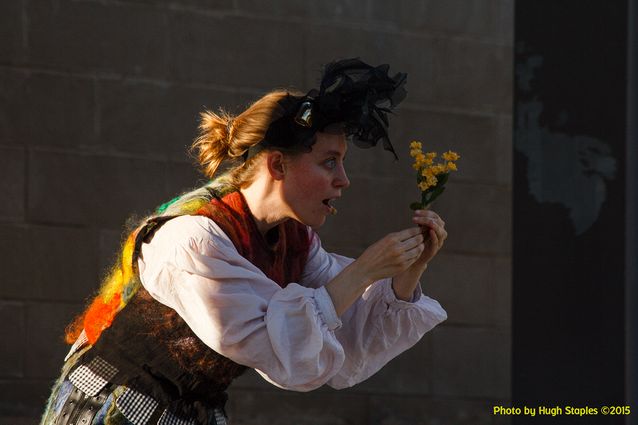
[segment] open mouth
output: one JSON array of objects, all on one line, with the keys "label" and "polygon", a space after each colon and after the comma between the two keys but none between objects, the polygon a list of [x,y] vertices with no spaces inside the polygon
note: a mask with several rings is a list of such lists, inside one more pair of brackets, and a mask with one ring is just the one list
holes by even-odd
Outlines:
[{"label": "open mouth", "polygon": [[331,205],[331,201],[334,199],[325,199],[321,202],[328,208],[329,212],[331,215],[335,215],[337,213],[337,209],[333,206]]}]

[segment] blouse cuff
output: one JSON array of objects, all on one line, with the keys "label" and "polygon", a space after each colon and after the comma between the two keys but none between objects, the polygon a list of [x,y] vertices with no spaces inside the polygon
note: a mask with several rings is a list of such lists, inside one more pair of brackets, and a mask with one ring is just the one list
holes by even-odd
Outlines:
[{"label": "blouse cuff", "polygon": [[325,287],[323,286],[315,290],[315,299],[318,309],[320,313],[323,317],[329,329],[333,331],[341,327],[342,323],[335,310],[333,302]]},{"label": "blouse cuff", "polygon": [[388,283],[383,286],[383,298],[388,304],[393,305],[398,308],[411,308],[413,304],[420,300],[422,296],[422,289],[420,283],[417,284],[413,293],[412,298],[408,301],[402,300],[397,297],[392,287],[392,279],[388,279]]}]

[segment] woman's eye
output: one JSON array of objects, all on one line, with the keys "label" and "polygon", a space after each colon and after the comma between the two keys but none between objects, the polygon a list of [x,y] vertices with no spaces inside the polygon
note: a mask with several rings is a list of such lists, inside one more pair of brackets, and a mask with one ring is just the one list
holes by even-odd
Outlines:
[{"label": "woman's eye", "polygon": [[336,167],[336,161],[333,157],[333,159],[330,159],[325,162],[326,166],[331,169]]}]

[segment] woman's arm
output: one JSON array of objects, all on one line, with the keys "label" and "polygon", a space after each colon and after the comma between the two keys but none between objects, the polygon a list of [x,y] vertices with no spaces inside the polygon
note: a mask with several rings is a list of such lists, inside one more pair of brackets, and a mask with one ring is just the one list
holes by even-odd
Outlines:
[{"label": "woman's arm", "polygon": [[139,261],[140,277],[144,286],[154,298],[177,311],[197,336],[212,349],[238,363],[255,369],[266,379],[279,387],[300,391],[309,391],[324,384],[341,369],[345,356],[343,349],[333,331],[341,324],[325,288],[308,288],[292,282],[284,289],[266,276],[255,266],[238,253],[232,243],[212,220],[204,217],[179,217],[170,221],[157,231],[151,243],[143,245]]},{"label": "woman's arm", "polygon": [[424,248],[422,232],[420,228],[416,227],[389,234],[366,249],[360,257],[343,269],[325,285],[327,290],[331,297],[338,315],[343,314],[363,293],[370,284],[378,280],[393,276],[408,270],[422,254]]},{"label": "woman's arm", "polygon": [[[361,296],[341,315],[342,325],[335,333],[345,352],[344,364],[337,374],[327,383],[336,388],[349,387],[366,379],[378,371],[389,361],[415,344],[427,332],[446,319],[447,315],[438,302],[422,294],[418,280],[406,301],[399,299],[392,287],[393,278],[379,280],[368,286]],[[311,231],[313,239],[308,261],[301,283],[313,287],[318,287],[334,279],[342,270],[346,270],[356,260],[333,253],[327,253],[322,247],[318,236]]]},{"label": "woman's arm", "polygon": [[177,311],[197,336],[212,349],[238,363],[254,368],[269,381],[283,388],[305,391],[320,387],[341,370],[345,357],[342,345],[333,332],[343,324],[338,317],[359,298],[371,280],[380,275],[390,273],[414,261],[416,255],[414,246],[420,243],[418,229],[398,233],[375,245],[356,267],[352,265],[332,276],[325,286],[309,288],[293,282],[282,289],[255,266],[239,254],[232,243],[213,221],[205,217],[184,216],[173,219],[157,231],[151,243],[143,245],[138,263],[142,283],[154,298]]},{"label": "woman's arm", "polygon": [[[204,217],[179,217],[168,222],[156,233],[151,244],[144,244],[139,261],[140,277],[145,287],[155,299],[176,310],[198,337],[211,348],[236,362],[256,369],[265,379],[282,388],[305,391],[319,387],[342,372],[352,376],[343,366],[348,355],[344,350],[343,341],[358,344],[357,338],[347,337],[348,333],[357,329],[348,325],[341,340],[335,332],[342,324],[333,303],[338,295],[330,294],[323,284],[314,288],[292,283],[282,289],[245,258],[239,255],[232,243],[213,221]],[[350,268],[355,274],[341,273],[349,264],[345,264],[337,270],[330,268],[327,275],[317,271],[337,287],[350,285],[358,289],[347,294],[358,304],[367,282],[357,281],[353,276],[362,276],[356,272],[367,268]],[[365,308],[356,308],[359,322],[365,321]],[[341,308],[348,309],[348,301],[344,301]],[[369,259],[363,265],[376,264]],[[366,339],[370,332],[365,332]]]}]

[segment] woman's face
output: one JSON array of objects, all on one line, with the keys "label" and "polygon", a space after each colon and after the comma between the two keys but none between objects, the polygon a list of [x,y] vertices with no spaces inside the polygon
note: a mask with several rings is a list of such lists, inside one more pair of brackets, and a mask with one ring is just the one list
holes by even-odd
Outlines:
[{"label": "woman's face", "polygon": [[341,191],[350,185],[343,163],[347,148],[347,144],[344,134],[316,133],[316,143],[312,147],[312,151],[294,157],[286,163],[286,170],[282,188],[284,200],[290,209],[290,214],[295,220],[312,227],[320,227],[325,221],[327,216],[331,214],[331,207],[329,203],[341,196]]}]

